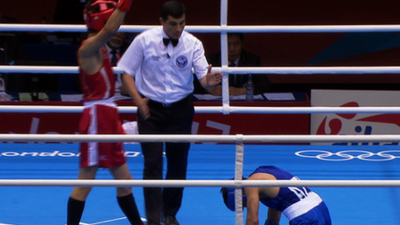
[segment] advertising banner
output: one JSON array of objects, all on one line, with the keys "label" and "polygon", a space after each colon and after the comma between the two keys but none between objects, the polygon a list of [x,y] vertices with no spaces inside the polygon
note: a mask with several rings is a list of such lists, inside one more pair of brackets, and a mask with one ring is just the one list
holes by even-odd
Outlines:
[{"label": "advertising banner", "polygon": [[[251,135],[282,134],[309,134],[309,115],[305,114],[258,114],[244,113],[246,114],[233,113],[226,115],[219,113],[195,113],[192,129],[192,134],[232,135],[239,134]],[[0,133],[7,134],[78,134],[78,126],[81,114],[79,113],[1,113],[0,120]],[[253,102],[233,104],[239,106],[309,106],[309,101],[305,102],[276,102],[272,103],[264,102]],[[120,113],[120,119],[129,134],[137,134],[135,120],[136,122],[136,113]],[[70,103],[59,102],[55,103],[47,102],[32,102],[29,104],[54,105],[63,105],[78,106],[83,103]],[[195,106],[219,106],[221,103],[201,102],[194,102]],[[131,102],[123,103],[118,104],[121,106],[132,106]],[[14,103],[14,105],[25,105],[29,103]]]},{"label": "advertising banner", "polygon": [[[312,114],[310,120],[310,133],[320,135],[350,135],[393,134],[400,134],[400,114],[382,114],[360,113],[354,114]],[[311,106],[349,107],[382,106],[400,106],[400,91],[370,91],[348,90],[311,90]],[[398,145],[398,142],[368,142],[366,143],[334,143],[341,145]]]}]

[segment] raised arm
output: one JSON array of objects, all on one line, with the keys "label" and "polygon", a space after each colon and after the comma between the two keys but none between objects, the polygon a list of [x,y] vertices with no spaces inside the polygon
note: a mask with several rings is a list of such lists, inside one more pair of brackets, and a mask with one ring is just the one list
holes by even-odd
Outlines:
[{"label": "raised arm", "polygon": [[118,30],[124,19],[127,12],[130,8],[132,0],[120,0],[117,5],[117,8],[111,15],[104,26],[104,28],[99,31],[97,35],[91,37],[86,40],[79,50],[78,53],[79,58],[89,58],[94,56],[98,52],[100,48],[106,44],[115,34]]}]

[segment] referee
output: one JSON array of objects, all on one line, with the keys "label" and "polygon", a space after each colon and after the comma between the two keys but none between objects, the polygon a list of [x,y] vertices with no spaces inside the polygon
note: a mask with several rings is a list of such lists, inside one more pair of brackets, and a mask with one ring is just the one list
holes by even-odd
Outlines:
[{"label": "referee", "polygon": [[[123,69],[124,73],[122,80],[128,92],[133,99],[138,108],[138,124],[139,134],[190,134],[194,113],[194,109],[192,101],[193,83],[192,68],[203,87],[208,89],[220,83],[222,78],[222,73],[218,72],[211,73],[211,68],[206,59],[202,42],[192,35],[184,30],[186,23],[186,9],[182,3],[175,1],[170,1],[162,4],[160,22],[162,26],[145,31],[137,36],[126,51],[118,63],[118,67]],[[183,193],[183,188],[144,188],[145,207],[148,225],[158,225],[161,221],[168,225],[179,225],[176,215],[181,205]],[[190,146],[190,142],[180,143],[170,143],[166,142],[165,149],[167,164],[166,179],[186,179],[188,153]],[[160,142],[141,143],[142,152],[144,156],[144,164],[143,179],[163,179],[163,155],[164,143]]]}]

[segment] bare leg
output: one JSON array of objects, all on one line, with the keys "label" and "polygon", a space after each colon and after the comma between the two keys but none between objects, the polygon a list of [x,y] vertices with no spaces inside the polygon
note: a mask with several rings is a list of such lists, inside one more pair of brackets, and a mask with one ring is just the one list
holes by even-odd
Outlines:
[{"label": "bare leg", "polygon": [[[72,192],[70,197],[77,200],[81,201],[85,201],[92,188],[93,187],[75,187]],[[90,167],[84,167],[80,168],[78,176],[78,179],[94,179],[96,175],[98,168],[98,166],[92,166]]]},{"label": "bare leg", "polygon": [[[91,187],[75,187],[72,192],[68,202],[68,209],[67,224],[70,225],[78,225],[79,223],[84,209],[85,201],[87,197],[91,190]],[[80,168],[78,176],[78,179],[94,179],[98,169],[98,166],[94,166],[90,167],[84,167]]]},{"label": "bare leg", "polygon": [[[133,178],[130,173],[128,167],[126,163],[125,164],[119,167],[109,168],[109,170],[114,178],[114,179],[121,180],[132,180]],[[125,196],[132,193],[131,188],[129,187],[117,187],[117,195],[118,197]]]},{"label": "bare leg", "polygon": [[[120,207],[132,225],[142,225],[143,223],[141,220],[140,215],[138,211],[137,206],[134,199],[131,188],[129,187],[117,187],[117,200]],[[122,166],[109,169],[111,173],[115,179],[120,179],[131,180],[133,179],[126,164],[122,165]]]}]

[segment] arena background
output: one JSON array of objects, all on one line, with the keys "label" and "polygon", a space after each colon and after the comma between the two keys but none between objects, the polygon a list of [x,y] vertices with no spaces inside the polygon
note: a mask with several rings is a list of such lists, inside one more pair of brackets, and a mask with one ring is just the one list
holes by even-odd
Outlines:
[{"label": "arena background", "polygon": [[[349,66],[393,66],[398,65],[400,38],[398,33],[337,33],[313,34],[275,33],[271,34],[261,33],[245,35],[245,49],[260,56],[264,66],[334,66],[338,65]],[[347,25],[370,24],[397,24],[399,20],[400,6],[396,0],[379,1],[364,1],[360,0],[340,1],[331,0],[323,1],[314,0],[294,1],[287,0],[275,1],[253,0],[242,1],[238,0],[230,0],[228,6],[228,25]],[[273,91],[304,91],[308,93],[311,88],[373,89],[385,89],[398,90],[400,79],[397,74],[353,75],[332,75],[303,75],[268,75],[273,86]],[[0,1],[0,12],[5,23],[10,17],[21,23],[71,23],[81,24],[81,12],[82,4],[77,0],[44,0],[40,1],[14,0],[14,1]],[[220,0],[205,0],[201,1],[181,0],[187,7],[187,25],[220,25]],[[159,0],[143,1],[136,0],[127,17],[126,23],[134,25],[159,25],[159,8],[164,1]],[[219,51],[220,45],[219,34],[203,34],[196,34],[204,43],[207,55]],[[57,55],[53,55],[50,59],[56,59],[60,57],[59,51],[64,51],[63,58],[56,61],[56,64],[74,64],[76,45],[68,48],[58,47]],[[32,43],[40,46],[28,46],[28,52],[37,49],[47,49],[40,43]],[[46,60],[45,56],[39,56],[35,60]],[[32,36],[44,34],[30,33],[32,41]]]}]

